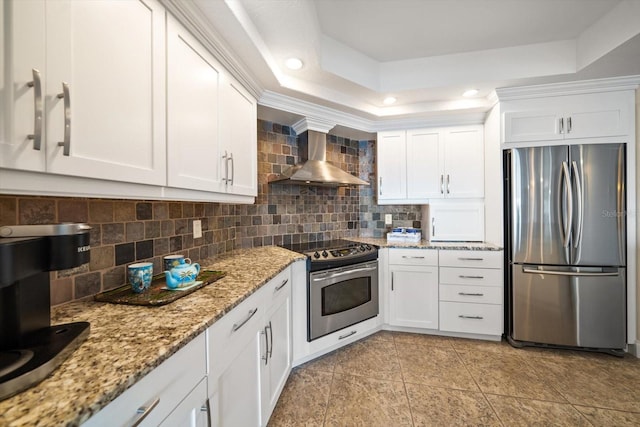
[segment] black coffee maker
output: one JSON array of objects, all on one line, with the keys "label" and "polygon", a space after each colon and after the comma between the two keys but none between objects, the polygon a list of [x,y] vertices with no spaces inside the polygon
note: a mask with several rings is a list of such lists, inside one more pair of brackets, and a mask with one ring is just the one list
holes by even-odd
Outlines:
[{"label": "black coffee maker", "polygon": [[0,226],[0,400],[10,397],[40,382],[62,363],[89,335],[89,322],[80,322],[51,326],[50,307],[50,271],[72,268],[90,261],[90,227],[85,224],[57,224],[46,225]]}]

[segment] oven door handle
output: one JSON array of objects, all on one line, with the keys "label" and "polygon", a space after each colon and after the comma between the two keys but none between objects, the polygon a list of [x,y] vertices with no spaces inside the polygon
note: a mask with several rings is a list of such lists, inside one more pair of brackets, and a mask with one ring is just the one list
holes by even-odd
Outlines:
[{"label": "oven door handle", "polygon": [[315,282],[319,281],[323,281],[347,275],[354,274],[352,273],[368,272],[377,270],[377,265],[376,267],[362,268],[345,271],[334,273],[328,276],[316,277],[313,278],[314,283]]}]

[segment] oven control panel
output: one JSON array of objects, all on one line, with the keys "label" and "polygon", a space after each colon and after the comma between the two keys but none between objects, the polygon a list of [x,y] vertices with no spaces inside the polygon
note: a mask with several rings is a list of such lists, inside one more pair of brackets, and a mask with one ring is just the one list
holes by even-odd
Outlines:
[{"label": "oven control panel", "polygon": [[341,248],[319,250],[306,253],[314,261],[318,261],[338,259],[343,259],[351,257],[358,257],[361,255],[377,251],[376,247],[366,244],[359,244],[359,245]]}]

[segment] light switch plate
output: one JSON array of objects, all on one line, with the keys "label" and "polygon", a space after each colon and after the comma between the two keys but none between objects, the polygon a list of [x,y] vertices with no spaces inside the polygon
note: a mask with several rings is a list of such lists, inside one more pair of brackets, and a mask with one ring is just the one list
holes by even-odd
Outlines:
[{"label": "light switch plate", "polygon": [[392,214],[385,214],[385,225],[392,225]]},{"label": "light switch plate", "polygon": [[194,239],[201,238],[202,236],[202,229],[201,220],[194,220],[193,223],[193,237]]}]

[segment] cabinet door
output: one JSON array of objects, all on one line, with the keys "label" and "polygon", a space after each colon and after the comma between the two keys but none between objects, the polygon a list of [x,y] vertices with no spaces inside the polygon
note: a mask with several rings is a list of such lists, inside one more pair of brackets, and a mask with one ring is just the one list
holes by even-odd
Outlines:
[{"label": "cabinet door", "polygon": [[450,129],[445,132],[444,139],[444,146],[445,160],[444,164],[445,174],[445,197],[450,198],[484,198],[484,154],[483,133],[481,125],[456,129]]},{"label": "cabinet door", "polygon": [[407,131],[407,139],[406,143],[407,151],[406,155],[407,163],[407,195],[409,199],[423,199],[440,198],[444,197],[444,170],[443,165],[444,153],[442,148],[441,133],[438,129],[426,129],[424,130],[415,130]]},{"label": "cabinet door", "polygon": [[573,97],[569,97],[569,106],[565,113],[565,139],[606,137],[627,135],[629,123],[629,105],[633,106],[633,100],[629,101],[628,91],[595,94],[586,94]]},{"label": "cabinet door", "polygon": [[562,115],[550,109],[546,110],[519,112],[508,112],[504,114],[504,143],[550,140],[560,140],[564,137],[561,131],[560,126]]},{"label": "cabinet door", "polygon": [[226,74],[223,78],[222,94],[221,129],[223,151],[219,156],[226,179],[226,191],[231,194],[253,196],[257,196],[257,105],[255,99],[234,80]]},{"label": "cabinet door", "polygon": [[[51,103],[47,109],[47,171],[53,173],[157,185],[166,185],[165,99],[165,10],[156,0],[126,0],[120,1],[100,0],[86,1],[59,0],[46,3],[47,66],[46,97]],[[64,99],[56,96],[64,93],[62,84],[67,84],[68,92]],[[66,141],[66,149],[58,144]]]},{"label": "cabinet door", "polygon": [[168,155],[167,162],[168,186],[219,192],[225,190],[220,171],[219,152],[219,112],[221,67],[209,52],[185,29],[172,17],[168,15],[167,30],[167,134]]},{"label": "cabinet door", "polygon": [[390,325],[430,329],[438,329],[438,267],[397,267],[391,266],[390,319]]},{"label": "cabinet door", "polygon": [[[25,170],[45,171],[45,148],[42,142],[42,134],[44,122],[43,112],[45,64],[45,1],[29,1],[1,0],[0,5],[0,34],[4,35],[0,41],[0,167]],[[40,87],[34,83],[34,69],[40,77]],[[39,119],[36,118],[36,104],[39,104]],[[40,135],[39,140],[37,134],[38,128]]]},{"label": "cabinet door", "polygon": [[396,132],[379,132],[377,140],[377,175],[378,173],[377,192],[379,201],[398,199],[406,199],[407,195],[407,191],[406,182],[407,178],[406,171],[406,135],[405,131],[400,131]]},{"label": "cabinet door", "polygon": [[218,420],[214,420],[213,425],[228,426],[259,426],[261,420],[260,405],[259,362],[260,346],[259,339],[261,334],[257,333],[252,334],[252,338],[235,357],[232,362],[217,379],[216,385],[218,401],[217,410]]},{"label": "cabinet door", "polygon": [[265,324],[265,351],[267,358],[261,360],[262,373],[261,377],[262,401],[262,425],[266,425],[289,375],[291,368],[292,356],[290,294],[285,294],[283,298],[279,298],[275,306],[271,311]]}]

